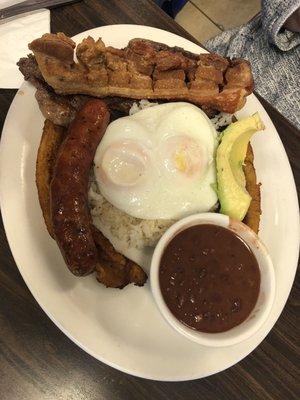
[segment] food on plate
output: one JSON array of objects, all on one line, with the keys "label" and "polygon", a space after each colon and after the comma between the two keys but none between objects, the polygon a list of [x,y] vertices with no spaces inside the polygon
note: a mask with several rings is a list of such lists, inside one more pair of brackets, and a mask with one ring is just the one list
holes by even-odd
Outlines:
[{"label": "food on plate", "polygon": [[169,242],[164,251],[160,262],[159,273],[159,282],[162,295],[167,306],[174,316],[181,322],[194,330],[210,333],[224,332],[240,324],[247,319],[256,304],[260,288],[260,272],[258,263],[253,253],[246,243],[232,231],[221,226],[210,224],[202,224],[190,227],[180,232]]},{"label": "food on plate", "polygon": [[[235,119],[232,113],[241,108],[253,88],[253,80],[249,63],[244,60],[229,60],[214,54],[195,54],[143,39],[134,39],[122,50],[106,47],[100,39],[96,41],[89,37],[76,47],[77,62],[73,61],[75,44],[71,39],[61,34],[47,34],[28,45],[34,54],[20,60],[18,65],[25,78],[37,88],[36,99],[46,119],[37,157],[36,178],[40,203],[49,234],[56,240],[71,272],[79,276],[95,271],[99,281],[108,287],[122,288],[131,282],[142,287],[148,277],[141,267],[145,265],[144,255],[148,254],[168,227],[180,218],[198,212],[217,211],[229,173],[220,173],[217,180],[216,159],[221,131]],[[243,184],[249,192],[245,220],[257,233],[260,219],[260,190],[257,184],[251,145],[245,139],[242,146],[234,144],[236,161],[234,168],[242,177],[242,165],[245,174]],[[146,99],[156,99],[152,103]],[[234,203],[231,208],[236,212]]]},{"label": "food on plate", "polygon": [[221,205],[220,212],[238,220],[243,220],[249,208],[252,199],[246,188],[246,182],[245,175],[243,168],[249,142],[255,132],[265,129],[258,113],[254,115],[231,124],[226,128],[222,134],[219,146],[217,150],[216,161],[218,188],[218,197]]},{"label": "food on plate", "polygon": [[[100,194],[98,187],[95,188],[95,183],[92,179],[92,182],[89,193],[89,206],[90,204],[93,223],[93,237],[97,247],[101,254],[101,260],[105,260],[96,267],[98,279],[107,286],[122,286],[132,281],[132,275],[133,271],[137,271],[137,278],[133,282],[140,284],[147,278],[140,267],[136,265],[117,252],[103,234],[111,239],[116,238],[116,242],[112,241],[123,254],[126,254],[127,248],[120,249],[118,241],[125,237],[129,247],[143,248],[143,246],[153,246],[165,231],[175,220],[162,219],[154,220],[150,220],[132,217],[115,207]],[[48,135],[52,137],[53,131],[58,127],[46,120],[44,133],[42,137],[40,148],[45,147],[44,143]],[[51,170],[54,168],[49,164],[41,163],[37,165],[37,174],[49,176],[49,171],[41,169],[46,165]],[[43,208],[43,203],[47,203],[47,196],[45,201],[40,201],[44,215],[49,214],[49,210]],[[259,224],[259,216],[260,212],[254,214]],[[61,132],[61,139],[66,135],[65,130]],[[248,176],[246,172],[246,181],[248,181]],[[55,161],[55,156],[50,160]],[[250,144],[247,153],[249,155]],[[249,191],[252,196],[251,187]]]},{"label": "food on plate", "polygon": [[232,113],[243,107],[247,96],[253,91],[253,79],[249,63],[245,60],[239,59],[231,60],[215,54],[202,54],[198,55],[187,52],[179,48],[171,48],[165,45],[142,39],[132,39],[125,49],[116,49],[105,45],[100,38],[96,41],[90,36],[82,41],[76,48],[77,63],[74,59],[74,52],[76,45],[74,41],[62,33],[56,34],[46,34],[30,43],[29,47],[33,52],[40,71],[46,82],[59,94],[81,94],[98,97],[117,96],[138,99],[162,99],[188,101],[211,110],[216,110]]}]

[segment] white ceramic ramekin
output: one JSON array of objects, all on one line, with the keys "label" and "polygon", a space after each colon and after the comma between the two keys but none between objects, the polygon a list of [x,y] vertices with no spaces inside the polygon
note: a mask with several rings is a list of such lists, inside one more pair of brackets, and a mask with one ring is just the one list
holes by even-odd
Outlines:
[{"label": "white ceramic ramekin", "polygon": [[[204,213],[190,216],[177,222],[168,229],[159,241],[155,249],[152,260],[150,274],[151,289],[156,303],[163,316],[172,327],[187,338],[202,345],[217,347],[230,346],[246,340],[256,333],[266,320],[269,314],[274,300],[275,292],[275,276],[272,261],[266,248],[259,238],[251,229],[241,222],[233,220],[227,216],[216,213]],[[259,297],[253,310],[247,319],[239,325],[225,332],[219,333],[205,333],[194,330],[181,323],[171,312],[165,303],[160,289],[159,278],[159,270],[161,258],[165,248],[172,239],[180,232],[191,226],[199,225],[200,224],[215,224],[229,229],[241,237],[249,246],[257,259],[260,270],[261,278]]]}]

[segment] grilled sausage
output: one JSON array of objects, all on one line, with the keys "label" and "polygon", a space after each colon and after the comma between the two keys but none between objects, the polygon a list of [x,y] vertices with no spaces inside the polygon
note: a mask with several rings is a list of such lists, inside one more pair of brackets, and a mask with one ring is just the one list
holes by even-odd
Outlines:
[{"label": "grilled sausage", "polygon": [[91,218],[88,207],[87,194],[90,168],[91,168],[95,152],[109,122],[109,112],[105,104],[101,100],[95,99],[87,102],[78,113],[69,128],[67,136],[61,146],[57,157],[50,189],[51,210],[54,235],[63,256],[68,267],[73,274],[79,276],[87,275],[95,269],[98,260],[98,256],[91,229]]}]

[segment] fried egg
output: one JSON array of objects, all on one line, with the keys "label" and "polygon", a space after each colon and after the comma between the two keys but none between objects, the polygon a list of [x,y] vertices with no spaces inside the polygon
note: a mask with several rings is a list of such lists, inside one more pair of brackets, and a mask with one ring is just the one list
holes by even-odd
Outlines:
[{"label": "fried egg", "polygon": [[197,212],[205,212],[211,210],[217,202],[217,195],[213,187],[216,183],[216,172],[214,156],[217,145],[217,137],[215,129],[205,113],[194,105],[182,102],[177,102],[154,106],[143,110],[131,116],[120,118],[110,123],[97,149],[94,160],[94,172],[96,181],[101,194],[114,206],[133,217],[145,219],[178,219]]}]

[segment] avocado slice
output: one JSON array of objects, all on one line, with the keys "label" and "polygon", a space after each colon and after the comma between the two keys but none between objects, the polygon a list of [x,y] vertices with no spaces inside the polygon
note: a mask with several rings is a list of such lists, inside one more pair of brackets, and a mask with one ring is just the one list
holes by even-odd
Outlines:
[{"label": "avocado slice", "polygon": [[253,134],[260,130],[264,130],[264,125],[260,118],[259,113],[255,114],[231,124],[225,129],[221,137],[219,146],[216,153],[217,182],[218,186],[218,196],[221,207],[220,212],[233,218],[239,220],[243,220],[248,210],[251,201],[251,197],[245,188],[246,184],[243,168],[244,161],[246,154],[249,141]]}]

